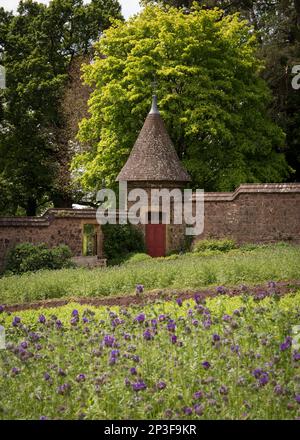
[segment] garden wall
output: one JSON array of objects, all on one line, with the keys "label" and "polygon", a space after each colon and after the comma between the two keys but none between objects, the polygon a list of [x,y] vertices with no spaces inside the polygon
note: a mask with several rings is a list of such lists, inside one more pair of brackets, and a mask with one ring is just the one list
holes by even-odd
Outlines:
[{"label": "garden wall", "polygon": [[[211,237],[216,238],[231,237],[239,243],[245,243],[249,242],[262,243],[281,241],[289,241],[300,244],[300,184],[255,184],[251,185],[241,185],[234,193],[205,193],[205,218],[204,233],[195,239],[201,239]],[[81,257],[83,249],[83,225],[88,224],[97,224],[95,211],[91,209],[79,210],[66,209],[59,210],[53,209],[46,212],[43,217],[31,218],[0,218],[0,270],[2,269],[8,249],[21,242],[46,243],[51,247],[64,243],[70,247],[75,257]],[[179,235],[183,234],[184,227],[176,225],[171,225],[168,232],[172,234],[172,246],[183,241]],[[103,258],[103,238],[100,225],[97,230],[97,253],[98,259]]]},{"label": "garden wall", "polygon": [[234,193],[205,193],[205,222],[204,233],[196,239],[201,239],[211,237],[215,238],[230,237],[234,238],[238,243],[245,243],[249,242],[262,243],[281,241],[289,241],[300,244],[300,184],[253,184],[249,185],[241,185]]},{"label": "garden wall", "polygon": [[[25,242],[36,243],[45,243],[52,247],[62,244],[68,245],[73,253],[74,257],[82,257],[83,244],[83,224],[97,224],[96,218],[94,210],[51,209],[47,211],[42,217],[26,218],[0,218],[0,272],[3,267],[7,251],[19,243]],[[101,229],[99,225],[97,239],[97,253],[99,258],[102,258],[102,238]]]}]

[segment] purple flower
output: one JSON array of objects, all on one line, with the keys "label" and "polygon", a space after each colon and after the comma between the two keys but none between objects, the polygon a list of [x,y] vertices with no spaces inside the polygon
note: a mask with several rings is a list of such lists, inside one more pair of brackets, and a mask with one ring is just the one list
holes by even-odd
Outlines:
[{"label": "purple flower", "polygon": [[45,373],[44,375],[44,379],[47,381],[48,381],[52,378],[51,377],[49,373]]},{"label": "purple flower", "polygon": [[141,380],[137,382],[132,384],[132,387],[134,391],[139,391],[143,390],[147,388],[146,383],[145,385],[144,381]]},{"label": "purple flower", "polygon": [[61,321],[59,319],[58,321],[57,319],[56,324],[57,329],[58,329],[62,328],[62,324],[63,325]]},{"label": "purple flower", "polygon": [[283,394],[283,387],[279,384],[277,384],[274,388],[274,394],[279,395]]},{"label": "purple flower", "polygon": [[195,299],[196,304],[200,304],[201,302],[201,295],[198,293],[197,292],[194,296],[194,301]]},{"label": "purple flower", "polygon": [[139,284],[137,285],[136,286],[136,292],[137,296],[138,294],[142,294],[144,291],[144,286],[140,284]]},{"label": "purple flower", "polygon": [[300,359],[300,352],[297,353],[296,351],[293,355],[293,360],[295,361],[299,361]]},{"label": "purple flower", "polygon": [[237,353],[238,355],[239,352],[239,348],[240,350],[239,345],[231,345],[231,350],[233,353]]},{"label": "purple flower", "polygon": [[166,318],[167,317],[163,314],[159,315],[158,319],[160,322],[165,320]]},{"label": "purple flower", "polygon": [[115,338],[114,337],[109,335],[105,335],[104,339],[103,340],[103,344],[108,347],[112,347],[113,346],[115,342]]},{"label": "purple flower", "polygon": [[44,315],[40,315],[39,318],[39,323],[44,324],[46,323],[46,319]]},{"label": "purple flower", "polygon": [[184,414],[187,415],[191,415],[193,413],[193,409],[190,407],[184,407],[183,410]]},{"label": "purple flower", "polygon": [[133,368],[130,368],[130,372],[132,375],[136,375],[137,373],[137,371],[135,367],[131,367]]},{"label": "purple flower", "polygon": [[120,355],[120,351],[118,350],[112,350],[110,354],[109,363],[110,365],[114,365],[117,361],[117,357]]},{"label": "purple flower", "polygon": [[285,351],[291,347],[292,343],[292,338],[289,336],[287,336],[284,342],[280,345],[280,349],[281,351]]},{"label": "purple flower", "polygon": [[193,398],[194,400],[198,400],[203,398],[203,393],[202,391],[198,391],[193,394]]},{"label": "purple flower", "polygon": [[217,342],[220,341],[220,336],[217,334],[213,334],[212,338],[213,340],[213,342]]},{"label": "purple flower", "polygon": [[176,344],[177,340],[177,336],[173,334],[171,337],[171,340],[172,344]]},{"label": "purple flower", "polygon": [[211,327],[212,323],[211,319],[210,318],[203,321],[203,326],[205,329],[209,329]]},{"label": "purple flower", "polygon": [[222,385],[219,389],[219,393],[222,395],[227,395],[228,393],[228,388],[224,385]]},{"label": "purple flower", "polygon": [[77,311],[76,309],[72,311],[72,317],[78,317],[79,315],[78,309]]},{"label": "purple flower", "polygon": [[194,406],[194,410],[197,415],[202,415],[204,411],[204,409],[203,405],[199,404],[195,404]]},{"label": "purple flower", "polygon": [[152,340],[154,337],[149,329],[147,329],[143,334],[144,339],[147,340]]},{"label": "purple flower", "polygon": [[109,360],[109,365],[113,365],[116,364],[117,360],[115,357],[110,357]]},{"label": "purple flower", "polygon": [[263,372],[260,377],[259,380],[259,384],[262,386],[266,385],[269,381],[269,378],[268,373],[264,372]]},{"label": "purple flower", "polygon": [[157,383],[156,386],[157,389],[161,390],[165,389],[167,385],[166,384],[165,382],[161,381]]},{"label": "purple flower", "polygon": [[268,283],[268,287],[271,288],[275,288],[276,286],[276,282],[272,281],[269,281]]},{"label": "purple flower", "polygon": [[28,339],[34,342],[38,341],[40,338],[41,337],[37,334],[33,332],[30,332],[28,336],[30,338]]},{"label": "purple flower", "polygon": [[141,313],[143,314],[139,314],[134,320],[140,323],[143,323],[145,320],[145,314]]},{"label": "purple flower", "polygon": [[124,381],[125,385],[126,386],[130,386],[131,384],[130,380],[127,378],[126,377]]},{"label": "purple flower", "polygon": [[256,300],[260,300],[264,299],[267,295],[267,292],[263,291],[258,292],[256,295],[255,293],[254,299]]},{"label": "purple flower", "polygon": [[230,315],[226,314],[222,317],[222,318],[224,322],[230,322],[232,318],[231,317]]},{"label": "purple flower", "polygon": [[86,380],[86,376],[83,374],[79,374],[78,376],[77,374],[76,381],[79,382],[84,382]]},{"label": "purple flower", "polygon": [[70,390],[71,389],[71,385],[67,383],[66,383],[62,385],[57,388],[57,393],[61,395],[67,394]]},{"label": "purple flower", "polygon": [[171,332],[175,332],[176,328],[176,324],[174,320],[169,320],[167,326],[168,331]]},{"label": "purple flower", "polygon": [[112,358],[116,358],[120,355],[120,351],[118,350],[112,350],[110,354],[110,355]]},{"label": "purple flower", "polygon": [[151,321],[151,325],[153,328],[157,328],[157,320],[156,319],[152,319]]},{"label": "purple flower", "polygon": [[89,324],[89,319],[85,317],[82,318],[83,323],[87,324],[88,322]]},{"label": "purple flower", "polygon": [[75,326],[78,322],[79,321],[78,316],[77,318],[76,316],[72,318],[70,322],[72,326]]},{"label": "purple flower", "polygon": [[295,396],[295,398],[296,402],[300,404],[300,394],[299,394]]},{"label": "purple flower", "polygon": [[45,416],[41,416],[40,419],[40,421],[48,420],[49,419]]},{"label": "purple flower", "polygon": [[199,321],[195,319],[194,320],[193,318],[192,323],[194,326],[198,326],[199,325]]},{"label": "purple flower", "polygon": [[204,369],[208,369],[212,366],[211,365],[208,361],[203,361],[205,362],[201,362],[203,363],[201,364]]},{"label": "purple flower", "polygon": [[21,318],[17,316],[15,317],[14,318],[12,324],[15,328],[19,323],[20,325],[21,319]]},{"label": "purple flower", "polygon": [[0,313],[3,313],[4,311],[4,306],[0,305]]},{"label": "purple flower", "polygon": [[257,379],[261,377],[260,376],[265,372],[259,368],[258,368],[252,371],[254,372],[252,372],[253,376]]},{"label": "purple flower", "polygon": [[226,293],[226,288],[223,286],[218,286],[216,289],[217,293],[222,294]]},{"label": "purple flower", "polygon": [[64,371],[65,370],[63,370],[60,368],[59,367],[58,374],[58,375],[63,377],[67,375],[66,374]]},{"label": "purple flower", "polygon": [[19,374],[21,370],[19,368],[15,367],[13,367],[11,371],[12,375],[14,376]]},{"label": "purple flower", "polygon": [[181,298],[177,298],[176,301],[177,305],[181,307],[183,303],[183,302]]},{"label": "purple flower", "polygon": [[24,350],[28,348],[28,344],[27,341],[25,341],[20,344],[21,348],[25,349]]},{"label": "purple flower", "polygon": [[131,335],[129,334],[124,334],[124,339],[127,340],[131,340]]}]

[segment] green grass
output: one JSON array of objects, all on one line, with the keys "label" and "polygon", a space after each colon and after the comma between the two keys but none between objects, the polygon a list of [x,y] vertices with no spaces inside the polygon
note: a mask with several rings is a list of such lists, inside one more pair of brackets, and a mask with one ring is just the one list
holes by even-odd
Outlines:
[{"label": "green grass", "polygon": [[43,271],[35,273],[29,273],[18,276],[8,276],[0,278],[0,304],[23,303],[46,299],[87,297],[103,297],[130,294],[134,293],[136,284],[144,284],[146,292],[156,289],[197,289],[217,285],[232,286],[242,284],[262,283],[271,280],[277,281],[300,279],[300,247],[280,244],[278,245],[233,250],[225,253],[188,254],[181,256],[176,255],[165,259],[153,259],[146,261],[125,264],[121,266],[111,267],[104,269],[69,269],[57,271]]},{"label": "green grass", "polygon": [[[299,354],[290,339],[299,322],[300,312],[300,292],[281,297],[269,297],[259,301],[248,295],[231,298],[225,295],[210,299],[204,304],[197,305],[193,299],[184,301],[181,306],[174,302],[159,302],[141,307],[130,307],[125,311],[118,307],[87,308],[74,303],[58,309],[54,309],[33,310],[17,313],[21,323],[13,325],[16,315],[0,312],[0,324],[5,327],[7,350],[0,350],[0,420],[31,419],[115,419],[119,420],[148,419],[211,419],[300,419],[300,390],[298,382],[300,361]],[[141,380],[144,388],[136,392],[134,386]],[[45,319],[44,323],[39,322],[41,313]],[[136,374],[132,374],[132,367],[136,368]],[[71,319],[76,312],[79,318]]]}]

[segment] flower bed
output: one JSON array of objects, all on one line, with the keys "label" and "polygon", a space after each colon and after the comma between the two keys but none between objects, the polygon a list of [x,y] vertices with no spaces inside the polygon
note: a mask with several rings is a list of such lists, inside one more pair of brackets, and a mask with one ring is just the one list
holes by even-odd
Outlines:
[{"label": "flower bed", "polygon": [[56,309],[34,310],[12,314],[0,308],[0,324],[6,328],[7,350],[0,350],[0,419],[161,419],[294,419],[300,417],[300,391],[297,387],[297,378],[300,374],[300,352],[292,343],[292,326],[300,324],[300,292],[279,298],[275,295],[266,297],[244,295],[237,297],[221,296],[204,300],[196,295],[194,299],[157,303],[123,309],[119,307],[89,307],[73,304]]}]

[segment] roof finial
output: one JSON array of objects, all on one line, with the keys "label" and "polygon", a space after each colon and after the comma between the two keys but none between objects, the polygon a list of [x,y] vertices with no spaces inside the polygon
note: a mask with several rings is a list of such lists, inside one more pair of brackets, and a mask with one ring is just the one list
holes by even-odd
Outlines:
[{"label": "roof finial", "polygon": [[154,75],[154,78],[152,84],[153,94],[152,107],[150,111],[150,114],[160,114],[159,111],[157,101],[158,101],[157,96],[157,89],[158,83],[156,77],[156,75]]},{"label": "roof finial", "polygon": [[153,95],[152,106],[149,114],[160,114],[158,107],[157,100],[157,95],[155,95],[157,94]]}]

